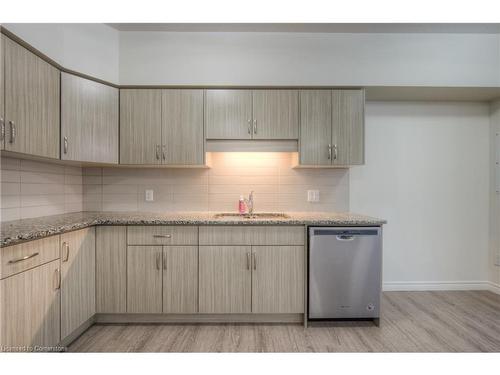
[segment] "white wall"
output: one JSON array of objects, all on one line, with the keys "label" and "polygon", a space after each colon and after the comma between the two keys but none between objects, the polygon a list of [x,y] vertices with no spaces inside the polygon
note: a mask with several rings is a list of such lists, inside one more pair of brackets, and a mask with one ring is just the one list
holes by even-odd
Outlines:
[{"label": "white wall", "polygon": [[496,193],[500,188],[500,165],[497,164],[500,160],[500,100],[491,104],[490,111],[491,109],[490,144],[491,147],[490,152],[491,179],[490,190],[490,257],[489,261],[490,269],[490,275],[489,280],[496,285],[500,294],[500,193]]},{"label": "white wall", "polygon": [[114,83],[119,83],[119,31],[103,24],[3,24],[7,29],[39,50],[54,60],[65,68],[83,73]]},{"label": "white wall", "polygon": [[384,282],[387,289],[434,288],[444,284],[444,288],[483,287],[488,279],[489,225],[489,105],[480,103],[417,103],[376,102],[366,104],[366,166],[352,168],[350,172],[350,210],[387,219],[388,223],[384,228]]},{"label": "white wall", "polygon": [[441,86],[500,86],[500,48],[499,35],[491,34],[357,34],[293,33],[203,33],[175,32],[120,32],[120,83],[125,84],[163,84],[294,85],[418,85]]}]

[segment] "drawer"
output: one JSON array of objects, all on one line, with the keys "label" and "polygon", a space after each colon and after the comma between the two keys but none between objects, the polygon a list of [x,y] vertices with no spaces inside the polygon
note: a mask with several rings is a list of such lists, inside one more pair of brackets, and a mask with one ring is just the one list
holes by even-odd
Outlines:
[{"label": "drawer", "polygon": [[59,235],[56,235],[42,239],[28,242],[3,248],[0,249],[0,280],[17,273],[30,269],[59,258]]},{"label": "drawer", "polygon": [[200,238],[200,245],[304,245],[305,231],[304,226],[200,226],[199,232]]},{"label": "drawer", "polygon": [[198,245],[198,227],[194,226],[127,226],[127,244],[130,245]]}]

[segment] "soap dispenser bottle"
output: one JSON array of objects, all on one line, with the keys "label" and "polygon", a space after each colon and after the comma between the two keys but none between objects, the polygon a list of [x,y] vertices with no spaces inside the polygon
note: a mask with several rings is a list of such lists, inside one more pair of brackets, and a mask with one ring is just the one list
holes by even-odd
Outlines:
[{"label": "soap dispenser bottle", "polygon": [[246,206],[245,201],[243,196],[240,196],[239,200],[239,204],[238,208],[239,210],[239,214],[243,214],[242,215],[246,213]]}]

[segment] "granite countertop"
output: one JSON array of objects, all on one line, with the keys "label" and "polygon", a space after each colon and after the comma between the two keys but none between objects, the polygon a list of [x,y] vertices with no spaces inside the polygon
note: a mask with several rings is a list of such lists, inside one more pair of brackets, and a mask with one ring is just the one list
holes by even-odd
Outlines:
[{"label": "granite countertop", "polygon": [[66,214],[40,217],[38,218],[17,220],[0,223],[0,247],[11,245],[26,241],[38,239],[52,235],[59,234],[95,225],[225,225],[324,225],[347,226],[379,226],[386,223],[386,220],[350,213],[320,212],[294,212],[286,213],[287,217],[254,218],[250,219],[239,216],[227,217],[214,217],[218,213],[210,212],[189,212],[167,213],[109,212],[77,212]]}]

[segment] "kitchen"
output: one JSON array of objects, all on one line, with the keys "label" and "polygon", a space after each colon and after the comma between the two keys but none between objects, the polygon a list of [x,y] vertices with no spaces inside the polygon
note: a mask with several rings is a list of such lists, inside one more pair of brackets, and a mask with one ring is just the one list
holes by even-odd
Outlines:
[{"label": "kitchen", "polygon": [[500,319],[500,169],[500,24],[427,24],[424,31],[406,24],[260,24],[8,23],[1,26],[0,116],[2,120],[1,162],[0,341],[1,351],[94,352],[496,352],[500,351]]}]

